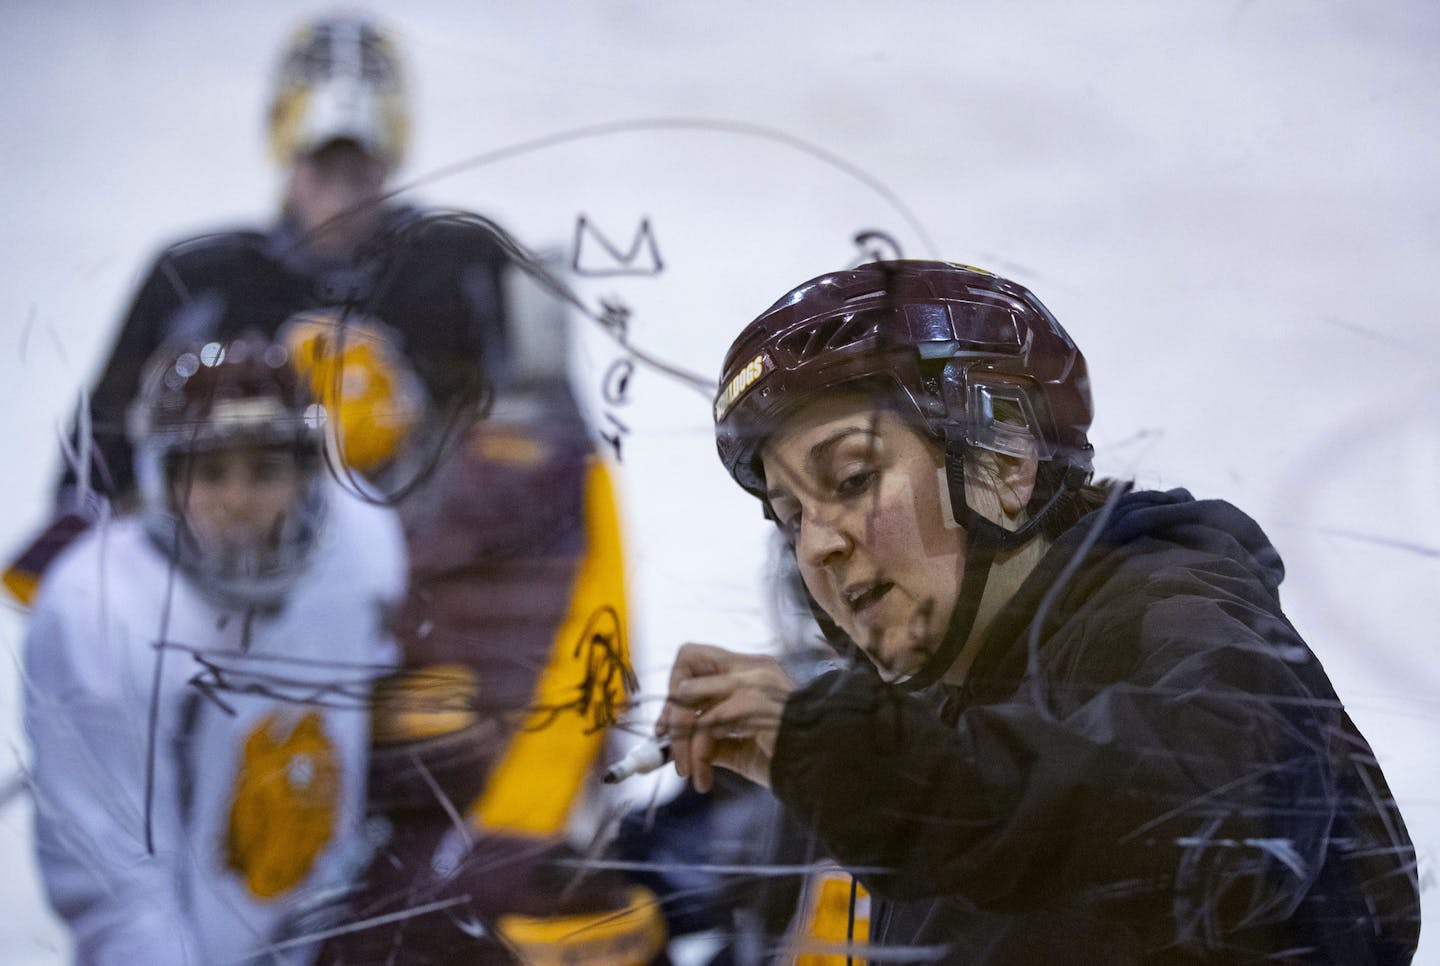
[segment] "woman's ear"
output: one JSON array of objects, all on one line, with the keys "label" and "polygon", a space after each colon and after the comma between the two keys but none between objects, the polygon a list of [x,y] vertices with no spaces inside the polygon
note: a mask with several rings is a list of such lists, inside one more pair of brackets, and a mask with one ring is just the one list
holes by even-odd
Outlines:
[{"label": "woman's ear", "polygon": [[1002,509],[1010,519],[1017,519],[1028,505],[1034,492],[1039,461],[1033,456],[1019,457],[1002,454],[992,454],[994,459],[995,487]]}]

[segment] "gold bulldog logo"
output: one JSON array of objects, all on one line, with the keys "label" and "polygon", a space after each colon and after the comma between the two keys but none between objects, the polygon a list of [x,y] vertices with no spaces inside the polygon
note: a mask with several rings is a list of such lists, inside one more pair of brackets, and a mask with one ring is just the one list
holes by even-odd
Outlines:
[{"label": "gold bulldog logo", "polygon": [[286,731],[289,716],[274,712],[262,720],[247,738],[235,784],[226,841],[227,865],[243,878],[252,894],[260,898],[275,898],[306,878],[316,858],[334,834],[341,781],[334,748],[319,714],[311,710]]}]

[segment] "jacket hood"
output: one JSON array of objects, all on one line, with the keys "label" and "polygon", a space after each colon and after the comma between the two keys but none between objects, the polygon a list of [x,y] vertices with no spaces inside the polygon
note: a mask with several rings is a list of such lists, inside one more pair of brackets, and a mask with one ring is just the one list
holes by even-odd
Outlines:
[{"label": "jacket hood", "polygon": [[1254,578],[1254,604],[1279,615],[1278,587],[1285,573],[1279,554],[1256,522],[1231,504],[1216,500],[1197,500],[1184,488],[1165,491],[1135,491],[1122,494],[1114,503],[1090,513],[1062,534],[1009,602],[1004,605],[988,629],[986,642],[970,673],[970,681],[987,680],[987,690],[1025,673],[1027,646],[1038,619],[1040,639],[1045,640],[1098,595],[1113,599],[1124,598],[1131,589],[1138,590],[1157,572],[1198,566],[1209,568],[1219,560],[1238,567]]},{"label": "jacket hood", "polygon": [[[1284,567],[1279,555],[1257,523],[1234,505],[1218,500],[1196,500],[1185,488],[1166,491],[1142,491],[1123,494],[1102,523],[1102,533],[1095,546],[1102,552],[1122,552],[1144,539],[1223,557],[1242,564],[1275,593],[1284,576]],[[1057,548],[1074,538],[1083,539],[1086,531],[1102,518],[1103,509],[1086,516],[1057,542]]]}]

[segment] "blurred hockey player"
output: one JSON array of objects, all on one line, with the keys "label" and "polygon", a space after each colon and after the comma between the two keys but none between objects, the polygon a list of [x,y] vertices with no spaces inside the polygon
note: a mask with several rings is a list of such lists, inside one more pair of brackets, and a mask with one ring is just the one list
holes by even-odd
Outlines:
[{"label": "blurred hockey player", "polygon": [[89,530],[56,561],[35,602],[25,648],[25,720],[31,743],[38,861],[50,902],[71,930],[75,962],[93,964],[309,963],[317,950],[298,930],[297,914],[320,894],[345,887],[369,853],[361,838],[372,683],[395,663],[390,623],[404,588],[404,551],[398,516],[340,488],[321,468],[322,414],[292,367],[284,346],[243,338],[161,353],[129,418],[142,511]]},{"label": "blurred hockey player", "polygon": [[493,235],[461,220],[427,221],[425,212],[381,197],[407,148],[410,122],[401,62],[391,36],[375,22],[351,15],[322,17],[301,27],[280,58],[269,117],[270,152],[287,173],[280,219],[268,229],[213,232],[169,247],[159,255],[135,297],[93,393],[90,409],[97,456],[92,481],[102,492],[122,497],[132,489],[120,416],[135,392],[142,363],[162,343],[227,337],[254,329],[271,336],[279,324],[297,311],[323,307],[378,318],[402,339],[401,349],[439,406],[473,390],[479,377],[504,372],[505,332],[502,276],[507,262]]},{"label": "blurred hockey player", "polygon": [[266,227],[212,231],[168,246],[154,259],[133,299],[86,404],[81,406],[56,493],[56,519],[8,568],[3,582],[24,603],[58,550],[113,507],[127,511],[136,501],[129,443],[124,432],[124,412],[138,390],[143,363],[162,346],[232,338],[251,331],[272,338],[279,324],[300,310],[327,308],[339,316],[361,315],[380,320],[395,337],[435,406],[461,412],[484,394],[486,385],[508,373],[505,288],[511,271],[498,228],[476,215],[421,210],[384,195],[408,148],[410,118],[402,64],[390,33],[368,18],[346,13],[321,17],[300,26],[279,58],[268,122],[270,151],[286,176],[279,218]]},{"label": "blurred hockey player", "polygon": [[350,901],[350,924],[322,953],[322,962],[636,964],[661,956],[666,934],[652,894],[612,873],[585,868],[583,851],[602,746],[633,685],[628,648],[621,535],[609,468],[596,452],[565,379],[565,319],[541,303],[526,306],[524,322],[539,356],[516,355],[511,382],[486,418],[448,447],[432,438],[446,431],[424,412],[422,391],[388,340],[367,338],[373,323],[302,315],[283,330],[313,385],[330,408],[333,453],[390,492],[404,492],[400,507],[411,557],[410,585],[396,628],[407,669],[382,681],[376,692],[370,809],[383,817],[389,834],[367,874],[365,890]]}]

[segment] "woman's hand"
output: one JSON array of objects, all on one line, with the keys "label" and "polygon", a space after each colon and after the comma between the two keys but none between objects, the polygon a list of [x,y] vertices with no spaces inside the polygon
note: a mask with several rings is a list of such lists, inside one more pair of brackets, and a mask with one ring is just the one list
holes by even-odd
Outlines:
[{"label": "woman's hand", "polygon": [[741,654],[710,645],[686,644],[680,649],[670,675],[668,699],[656,725],[656,735],[670,737],[677,774],[689,778],[697,791],[708,792],[713,785],[713,768],[717,766],[731,770],[767,788],[784,704],[795,686],[776,659],[766,656]]}]

